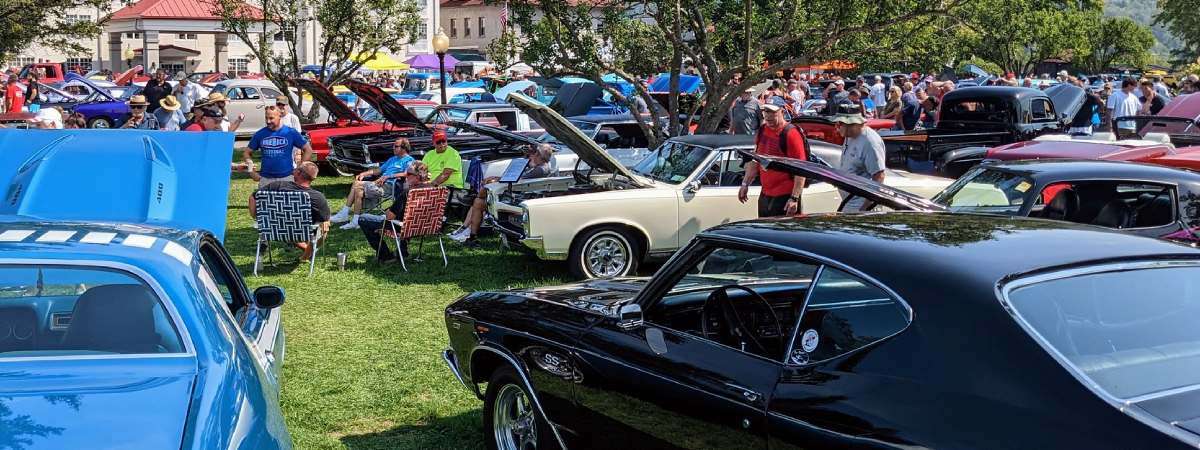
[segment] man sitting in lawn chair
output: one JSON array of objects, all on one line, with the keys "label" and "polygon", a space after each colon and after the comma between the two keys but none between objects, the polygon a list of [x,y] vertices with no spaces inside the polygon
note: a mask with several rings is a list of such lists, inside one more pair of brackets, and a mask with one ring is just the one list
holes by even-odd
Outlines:
[{"label": "man sitting in lawn chair", "polygon": [[[387,160],[378,167],[359,174],[355,178],[349,195],[346,199],[346,205],[333,216],[330,220],[335,223],[348,222],[340,229],[353,229],[359,226],[360,213],[364,208],[365,204],[377,205],[388,197],[394,197],[397,184],[405,175],[410,165],[415,159],[410,155],[411,145],[407,138],[400,137],[393,144],[394,156]],[[371,177],[377,177],[372,181],[366,181]]]},{"label": "man sitting in lawn chair", "polygon": [[[479,247],[477,236],[486,210],[487,188],[483,186],[499,181],[499,177],[490,177],[483,180],[463,223],[460,229],[450,234],[451,238],[461,243],[468,248],[474,248]],[[544,143],[528,149],[525,156],[529,161],[519,179],[524,180],[549,177],[555,175],[551,166],[553,155],[553,146]]]},{"label": "man sitting in lawn chair", "polygon": [[[316,179],[319,170],[316,164],[310,161],[305,161],[294,168],[292,178],[270,182],[261,187],[260,190],[273,191],[299,191],[306,192],[309,196],[311,207],[311,216],[313,223],[320,225],[322,238],[328,233],[330,212],[327,201],[321,192],[316,190],[311,187],[312,182]],[[293,244],[303,252],[301,259],[306,260],[310,259],[312,250],[307,242],[298,242]],[[254,196],[250,200],[250,214],[255,217],[257,212]]]},{"label": "man sitting in lawn chair", "polygon": [[[431,187],[428,167],[422,162],[415,160],[404,174],[404,181],[396,183],[398,187],[392,204],[385,212],[385,218],[381,220],[373,217],[360,217],[359,226],[370,246],[377,250],[376,259],[380,262],[388,262],[397,259],[397,253],[393,252],[382,237],[382,232],[387,221],[394,220],[403,220],[407,202],[407,193],[413,189]],[[407,242],[402,240],[398,251],[405,255],[408,255]]]}]

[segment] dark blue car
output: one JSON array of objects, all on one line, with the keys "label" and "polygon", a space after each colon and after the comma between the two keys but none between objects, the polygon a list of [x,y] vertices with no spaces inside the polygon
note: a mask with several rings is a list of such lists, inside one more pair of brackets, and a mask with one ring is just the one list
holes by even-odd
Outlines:
[{"label": "dark blue car", "polygon": [[[279,405],[280,370],[284,355],[284,335],[281,325],[282,289],[269,286],[250,291],[222,245],[229,183],[228,154],[234,139],[229,133],[174,133],[131,130],[0,130],[0,177],[8,182],[7,196],[0,208],[0,447],[27,449],[133,448],[144,449],[289,449],[292,445]],[[70,182],[84,172],[91,181],[83,184]]]}]

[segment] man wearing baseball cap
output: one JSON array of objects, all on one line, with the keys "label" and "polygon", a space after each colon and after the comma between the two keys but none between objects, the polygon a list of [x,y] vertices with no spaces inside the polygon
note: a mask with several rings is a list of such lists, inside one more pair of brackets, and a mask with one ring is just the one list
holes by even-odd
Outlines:
[{"label": "man wearing baseball cap", "polygon": [[[797,214],[801,212],[801,197],[805,181],[803,177],[793,176],[785,172],[776,170],[760,169],[756,161],[748,161],[745,165],[746,173],[738,193],[738,200],[743,203],[747,203],[749,186],[761,175],[761,192],[758,199],[758,217],[771,217]],[[788,157],[806,160],[809,153],[803,133],[784,119],[783,108],[775,103],[763,104],[764,123],[757,133],[755,141],[755,154]]]},{"label": "man wearing baseball cap", "polygon": [[428,168],[430,174],[433,178],[431,183],[435,186],[445,186],[455,189],[464,189],[464,181],[462,171],[462,162],[458,152],[453,147],[449,146],[447,136],[443,130],[438,129],[433,132],[432,139],[434,149],[426,153],[422,159]]},{"label": "man wearing baseball cap", "polygon": [[193,109],[194,115],[191,123],[182,130],[185,131],[221,131],[221,121],[225,116],[218,108],[206,106],[202,106]]},{"label": "man wearing baseball cap", "polygon": [[[886,162],[885,144],[880,136],[875,130],[865,126],[865,120],[856,106],[843,111],[832,119],[835,124],[838,133],[845,138],[839,169],[847,173],[870,179],[882,183],[884,178],[884,170]],[[847,212],[861,211],[865,205],[865,199],[858,197],[846,200],[850,194],[845,191],[840,191],[844,202],[842,210]]]}]

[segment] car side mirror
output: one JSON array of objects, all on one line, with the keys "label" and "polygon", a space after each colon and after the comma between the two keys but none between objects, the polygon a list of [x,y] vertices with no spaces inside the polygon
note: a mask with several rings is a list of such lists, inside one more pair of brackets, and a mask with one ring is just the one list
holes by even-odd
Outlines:
[{"label": "car side mirror", "polygon": [[685,192],[690,194],[695,193],[701,189],[701,182],[698,180],[693,180],[686,185],[684,189]]},{"label": "car side mirror", "polygon": [[253,294],[255,306],[261,309],[273,309],[283,305],[285,301],[285,293],[282,288],[275,286],[263,286],[256,288]]},{"label": "car side mirror", "polygon": [[639,305],[635,303],[622,305],[618,311],[618,319],[617,326],[624,330],[630,330],[643,326],[643,317],[642,310]]}]

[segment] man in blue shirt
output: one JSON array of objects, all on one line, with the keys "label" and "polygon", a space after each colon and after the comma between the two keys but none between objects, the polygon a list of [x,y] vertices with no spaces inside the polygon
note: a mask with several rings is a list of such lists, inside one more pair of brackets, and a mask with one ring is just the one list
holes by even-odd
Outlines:
[{"label": "man in blue shirt", "polygon": [[[247,148],[244,152],[244,159],[247,165],[252,167],[251,151],[259,151],[261,155],[261,167],[259,171],[259,187],[278,181],[292,181],[292,173],[295,167],[302,161],[310,161],[313,151],[309,142],[301,135],[300,131],[282,125],[281,115],[279,110],[273,107],[268,107],[265,112],[267,125],[255,133],[251,139]],[[301,149],[301,155],[297,158],[294,149]]]},{"label": "man in blue shirt", "polygon": [[[394,198],[394,190],[398,183],[403,183],[403,179],[414,159],[410,154],[412,144],[405,138],[398,138],[393,144],[394,155],[377,167],[361,173],[356,176],[345,204],[330,220],[335,223],[349,221],[340,229],[352,229],[358,227],[359,215],[366,200],[377,200],[385,197],[386,193],[392,192]],[[372,181],[364,180],[373,176],[378,178]]]},{"label": "man in blue shirt", "polygon": [[905,131],[912,130],[916,128],[920,120],[922,109],[920,102],[913,91],[913,87],[911,82],[905,82],[902,86],[903,93],[901,97],[901,120],[898,121],[898,125]]}]

